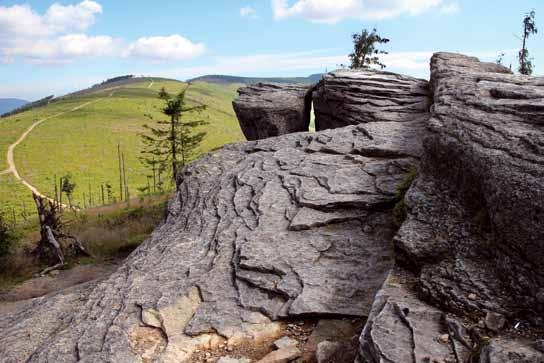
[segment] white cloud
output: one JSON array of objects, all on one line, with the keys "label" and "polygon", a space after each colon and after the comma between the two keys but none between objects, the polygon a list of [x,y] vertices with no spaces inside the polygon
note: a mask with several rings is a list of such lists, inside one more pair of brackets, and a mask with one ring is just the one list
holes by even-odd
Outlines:
[{"label": "white cloud", "polygon": [[46,24],[55,32],[78,31],[82,31],[88,28],[95,23],[95,14],[99,14],[102,13],[102,6],[96,2],[88,0],[85,0],[76,5],[68,5],[64,6],[56,3],[51,6],[46,12],[43,18]]},{"label": "white cloud", "polygon": [[202,43],[195,44],[180,35],[174,35],[163,37],[143,37],[128,46],[121,40],[108,35],[90,36],[83,32],[89,28],[96,22],[96,15],[103,12],[102,6],[97,2],[89,0],[84,0],[76,4],[62,5],[55,3],[48,8],[43,15],[37,13],[28,5],[0,6],[0,63],[8,63],[21,59],[32,63],[45,64],[59,64],[68,63],[78,58],[85,57],[112,56],[128,56],[141,57],[156,60],[172,59],[176,60],[189,58],[202,54],[204,47]]},{"label": "white cloud", "polygon": [[22,37],[29,36],[44,36],[70,32],[75,31],[81,31],[85,30],[95,23],[95,15],[101,13],[102,9],[101,5],[93,1],[86,0],[76,5],[66,5],[54,4],[48,8],[44,15],[37,14],[29,5],[14,5],[10,7],[0,6],[0,27],[2,38],[12,36]]},{"label": "white cloud", "polygon": [[140,38],[129,46],[124,55],[127,57],[136,57],[145,58],[158,61],[165,60],[180,60],[192,58],[203,54],[205,48],[202,43],[194,43],[180,35],[175,34],[168,36],[146,37]]},{"label": "white cloud", "polygon": [[257,17],[256,10],[256,9],[250,6],[247,6],[240,8],[240,15],[241,17],[245,17],[256,18]]},{"label": "white cloud", "polygon": [[275,19],[279,20],[296,17],[306,19],[313,22],[324,23],[335,23],[344,19],[349,18],[371,20],[378,20],[395,17],[406,14],[409,15],[417,15],[422,13],[441,4],[443,0],[337,0],[333,1],[327,0],[297,0],[290,6],[288,0],[272,0],[272,7]]},{"label": "white cloud", "polygon": [[445,4],[441,7],[440,12],[442,14],[446,15],[450,15],[458,13],[461,11],[461,5],[457,2],[453,2],[451,3]]},{"label": "white cloud", "polygon": [[65,63],[76,57],[113,55],[118,54],[121,46],[121,41],[108,36],[100,36],[90,37],[84,34],[69,34],[53,39],[49,39],[21,40],[4,51],[8,59],[12,59],[16,57],[21,57],[26,59],[31,62],[41,64],[48,64]]}]

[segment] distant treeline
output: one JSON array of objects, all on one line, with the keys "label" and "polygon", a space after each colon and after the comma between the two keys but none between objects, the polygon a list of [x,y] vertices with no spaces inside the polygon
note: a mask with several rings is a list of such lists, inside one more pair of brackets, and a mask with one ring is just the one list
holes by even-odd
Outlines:
[{"label": "distant treeline", "polygon": [[117,82],[131,79],[135,77],[134,75],[123,75],[125,76],[120,76],[111,78],[104,81],[102,83],[93,85],[91,88],[93,88],[107,84]]},{"label": "distant treeline", "polygon": [[2,118],[14,115],[23,112],[27,111],[34,108],[43,106],[47,105],[53,100],[54,96],[55,95],[51,95],[34,102],[28,103],[16,109],[6,113],[0,115]]},{"label": "distant treeline", "polygon": [[188,80],[188,82],[200,81],[205,82],[223,84],[231,84],[236,83],[249,84],[253,84],[261,82],[268,83],[290,83],[309,84],[319,82],[322,78],[323,74],[314,74],[307,77],[243,77],[224,75],[207,75],[195,78]]}]

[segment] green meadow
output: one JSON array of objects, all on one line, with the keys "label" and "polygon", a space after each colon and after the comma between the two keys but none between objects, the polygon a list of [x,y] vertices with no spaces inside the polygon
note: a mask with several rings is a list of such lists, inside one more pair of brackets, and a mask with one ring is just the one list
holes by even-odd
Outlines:
[{"label": "green meadow", "polygon": [[[144,115],[151,115],[156,120],[163,118],[160,110],[163,102],[156,97],[162,86],[170,93],[177,93],[187,85],[179,81],[159,80],[151,81],[147,79],[116,88],[87,93],[55,102],[44,107],[38,108],[0,120],[0,171],[7,169],[6,156],[7,149],[35,121],[50,117],[34,129],[15,150],[15,163],[21,176],[48,196],[54,196],[54,177],[71,173],[77,185],[73,199],[74,204],[83,206],[83,195],[88,201],[90,192],[93,196],[93,204],[99,205],[101,184],[110,183],[113,187],[114,197],[119,198],[119,175],[117,149],[119,144],[124,155],[127,173],[127,182],[132,198],[142,193],[138,189],[146,186],[150,173],[139,160],[142,145],[140,136],[144,124],[154,122]],[[208,133],[199,151],[200,155],[227,144],[244,140],[231,104],[240,85],[196,82],[191,85],[187,98],[190,104],[205,104],[209,107],[201,114],[193,117],[206,120],[210,123],[202,128]],[[23,202],[28,209],[32,202],[30,193],[10,174],[0,175],[0,199],[4,212],[14,209],[19,213],[23,208]],[[92,103],[74,111],[70,111],[87,102]]]}]

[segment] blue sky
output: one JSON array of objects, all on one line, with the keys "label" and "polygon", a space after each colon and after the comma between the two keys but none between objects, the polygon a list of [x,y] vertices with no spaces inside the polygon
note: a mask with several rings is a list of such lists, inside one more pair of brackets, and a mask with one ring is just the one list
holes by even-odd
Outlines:
[{"label": "blue sky", "polygon": [[391,53],[383,59],[389,70],[427,78],[429,57],[434,51],[453,51],[477,56],[484,60],[495,60],[499,52],[506,52],[505,63],[516,67],[516,53],[520,46],[521,22],[524,13],[534,9],[542,32],[529,40],[529,49],[534,59],[537,74],[544,72],[544,1],[538,0],[251,0],[192,1],[166,0],[158,3],[149,1],[91,0],[34,1],[0,0],[0,97],[14,97],[34,99],[50,94],[58,95],[85,87],[107,78],[125,74],[160,76],[185,79],[205,74],[228,74],[250,76],[303,76],[332,69],[346,61],[345,57],[351,50],[350,34],[363,28],[376,28],[392,41],[384,48]]}]

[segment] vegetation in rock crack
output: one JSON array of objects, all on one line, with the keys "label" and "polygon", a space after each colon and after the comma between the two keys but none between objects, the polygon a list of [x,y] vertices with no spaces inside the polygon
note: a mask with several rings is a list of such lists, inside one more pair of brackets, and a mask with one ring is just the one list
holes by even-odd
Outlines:
[{"label": "vegetation in rock crack", "polygon": [[154,120],[152,116],[148,116],[151,120],[155,121],[155,126],[143,125],[147,132],[142,134],[142,139],[145,146],[141,160],[152,169],[154,180],[156,170],[166,170],[170,165],[172,178],[175,180],[179,170],[185,166],[195,155],[195,151],[200,145],[207,133],[202,131],[194,133],[194,129],[209,124],[204,120],[186,119],[192,117],[196,114],[203,112],[207,105],[187,106],[186,99],[186,94],[190,84],[175,96],[170,95],[163,87],[159,93],[159,98],[164,100],[165,104],[162,113],[169,119],[165,120]]},{"label": "vegetation in rock crack", "polygon": [[397,187],[396,196],[397,202],[393,210],[393,217],[396,225],[399,227],[403,224],[406,219],[407,215],[405,200],[405,196],[407,192],[410,188],[412,184],[415,180],[418,174],[417,168],[413,167],[406,176],[402,183]]},{"label": "vegetation in rock crack", "polygon": [[352,35],[354,50],[349,56],[351,62],[350,67],[352,69],[368,68],[374,65],[378,66],[382,69],[386,68],[385,64],[381,62],[379,56],[384,54],[388,54],[388,52],[377,48],[378,46],[389,43],[390,39],[383,37],[378,34],[376,29],[373,29],[370,33],[366,28],[359,33],[355,33]]},{"label": "vegetation in rock crack", "polygon": [[527,48],[527,41],[530,36],[538,33],[535,21],[535,11],[533,10],[525,15],[523,21],[522,48],[519,52],[518,59],[519,57],[519,73],[526,75],[532,75],[534,66],[532,62],[532,58],[529,56],[529,52]]}]

